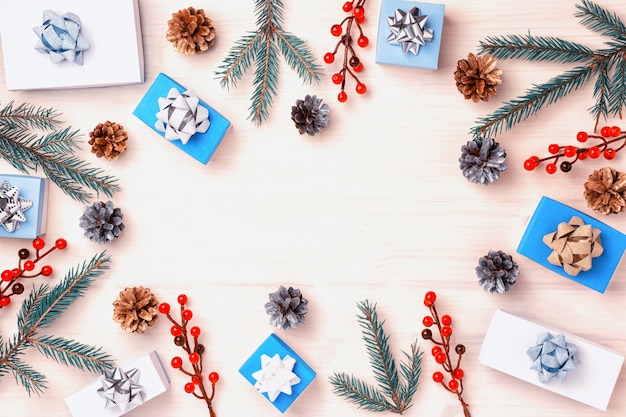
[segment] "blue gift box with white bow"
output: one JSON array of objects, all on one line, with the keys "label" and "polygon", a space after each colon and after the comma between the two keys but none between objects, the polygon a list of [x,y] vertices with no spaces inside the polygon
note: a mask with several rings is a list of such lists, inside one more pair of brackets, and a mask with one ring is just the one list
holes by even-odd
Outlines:
[{"label": "blue gift box with white bow", "polygon": [[33,239],[45,233],[47,217],[47,179],[39,177],[8,174],[0,174],[0,237]]}]

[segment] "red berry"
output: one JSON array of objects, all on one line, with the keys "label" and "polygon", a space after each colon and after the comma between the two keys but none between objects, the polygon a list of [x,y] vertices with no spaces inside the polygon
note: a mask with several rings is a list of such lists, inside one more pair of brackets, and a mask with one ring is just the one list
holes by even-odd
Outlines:
[{"label": "red berry", "polygon": [[29,260],[24,263],[24,269],[27,271],[32,271],[35,267],[35,263],[31,260]]},{"label": "red berry", "polygon": [[572,157],[576,155],[576,153],[577,149],[573,146],[566,146],[564,149],[564,155],[568,157]]},{"label": "red berry", "polygon": [[603,155],[605,159],[610,160],[614,159],[616,155],[616,153],[615,149],[609,148],[608,148],[604,151]]},{"label": "red berry", "polygon": [[548,148],[549,153],[554,154],[558,153],[560,149],[559,145],[557,144],[550,144]]},{"label": "red berry", "polygon": [[464,375],[464,371],[460,368],[456,368],[458,369],[454,370],[453,374],[452,374],[455,379],[463,379]]},{"label": "red berry", "polygon": [[53,273],[53,269],[51,266],[47,265],[41,268],[41,274],[45,276],[49,276]]},{"label": "red berry", "polygon": [[435,357],[435,361],[440,364],[444,363],[446,361],[447,357],[445,353],[443,352],[439,352]]},{"label": "red berry", "polygon": [[13,278],[13,272],[10,270],[4,270],[1,275],[1,279],[4,281],[11,281]]},{"label": "red berry", "polygon": [[602,126],[600,133],[602,137],[609,137],[611,134],[611,128],[608,126],[604,126],[603,128]]},{"label": "red berry", "polygon": [[15,268],[11,271],[12,273],[14,278],[20,276],[22,274],[22,270],[19,268]]},{"label": "red berry", "polygon": [[424,299],[424,304],[425,306],[430,307],[435,302],[436,298],[436,293],[432,291],[430,291],[426,293]]},{"label": "red berry", "polygon": [[338,99],[339,102],[346,102],[348,98],[347,93],[346,95],[345,91],[341,91],[338,95],[337,99]]},{"label": "red berry", "polygon": [[443,326],[441,329],[441,335],[444,337],[448,337],[452,335],[452,328],[449,326]]},{"label": "red berry", "polygon": [[448,315],[443,315],[441,318],[441,322],[444,326],[448,326],[451,324],[452,320],[450,316]]},{"label": "red berry", "polygon": [[344,3],[342,8],[345,12],[349,12],[352,8],[352,2],[350,1],[348,1]]},{"label": "red berry", "polygon": [[369,43],[369,39],[366,36],[362,35],[357,39],[357,44],[362,48],[363,48],[367,47]]},{"label": "red berry", "polygon": [[188,297],[184,294],[180,294],[177,299],[178,303],[181,305],[185,305],[187,303],[188,299]]},{"label": "red berry", "polygon": [[0,297],[0,306],[5,307],[9,305],[10,303],[10,298],[7,296],[4,296]]},{"label": "red berry", "polygon": [[366,91],[366,85],[362,83],[357,83],[356,87],[355,89],[358,94],[364,94]]},{"label": "red berry", "polygon": [[577,133],[576,139],[580,142],[586,142],[588,139],[588,135],[586,132],[582,131],[581,131]]},{"label": "red berry", "polygon": [[617,126],[612,126],[610,130],[610,135],[613,137],[618,137],[621,133],[621,128]]},{"label": "red berry", "polygon": [[192,311],[187,309],[183,311],[181,315],[182,319],[188,321],[192,319],[193,315]]},{"label": "red berry", "polygon": [[343,76],[339,73],[334,73],[331,78],[333,83],[336,84],[340,84],[343,80]]},{"label": "red berry", "polygon": [[219,374],[216,372],[211,372],[208,376],[209,381],[213,384],[215,384],[218,382],[219,378]]},{"label": "red berry", "polygon": [[182,334],[182,332],[181,328],[176,325],[173,325],[170,330],[171,335],[176,337]]},{"label": "red berry", "polygon": [[171,366],[176,369],[181,368],[183,363],[182,358],[181,358],[177,356],[175,357],[173,357],[171,361]]},{"label": "red berry", "polygon": [[192,383],[196,384],[194,385],[199,385],[201,382],[201,375],[196,375],[192,376]]},{"label": "red berry", "polygon": [[531,171],[535,169],[537,165],[536,162],[530,159],[526,159],[524,163],[524,167],[527,171]]},{"label": "red berry", "polygon": [[441,347],[436,345],[431,350],[432,355],[435,356],[439,353],[443,352],[442,351]]},{"label": "red berry", "polygon": [[60,238],[55,241],[55,246],[56,248],[61,250],[66,248],[67,246],[67,242],[65,239],[61,238]]},{"label": "red berry", "polygon": [[191,382],[187,383],[186,383],[184,387],[185,392],[190,394],[194,392],[195,390],[195,385]]},{"label": "red berry", "polygon": [[194,352],[193,352],[189,354],[189,359],[192,364],[197,364],[200,360],[200,356],[198,353]]},{"label": "red berry", "polygon": [[459,387],[459,382],[454,379],[453,379],[448,382],[448,387],[451,389],[449,390],[456,391]]},{"label": "red berry", "polygon": [[578,159],[583,160],[587,158],[588,154],[587,152],[582,152],[578,154]]},{"label": "red berry", "polygon": [[190,329],[190,334],[194,337],[198,337],[200,335],[201,331],[200,327],[194,326]]},{"label": "red berry", "polygon": [[43,249],[44,245],[45,247],[45,242],[44,240],[40,238],[37,238],[33,240],[32,245],[34,249],[39,250]]},{"label": "red berry", "polygon": [[362,17],[357,17],[356,19],[359,24],[361,24],[365,21],[365,17],[364,16]]},{"label": "red berry", "polygon": [[330,64],[334,62],[334,54],[330,52],[329,52],[325,54],[323,59],[325,63]]},{"label": "red berry", "polygon": [[159,305],[159,312],[163,314],[168,314],[170,311],[170,306],[168,303],[164,302]]},{"label": "red berry", "polygon": [[364,11],[363,7],[359,6],[357,6],[354,10],[353,14],[357,19],[359,18],[363,18],[364,16]]},{"label": "red berry", "polygon": [[353,70],[358,73],[359,71],[360,73],[363,69],[364,68],[362,63],[360,61],[359,64],[357,66],[353,67]]},{"label": "red berry", "polygon": [[599,148],[594,146],[595,147],[591,147],[588,151],[588,155],[589,157],[594,159],[599,157],[600,156],[600,152]]},{"label": "red berry", "polygon": [[434,372],[432,377],[435,382],[438,383],[442,382],[444,377],[442,373],[438,371],[436,372]]},{"label": "red berry", "polygon": [[548,174],[553,174],[557,171],[557,167],[556,164],[552,163],[551,164],[547,164],[545,169]]},{"label": "red berry", "polygon": [[434,322],[432,317],[430,316],[425,316],[423,319],[423,325],[427,327],[431,327]]},{"label": "red berry", "polygon": [[337,37],[341,35],[342,31],[342,27],[340,25],[336,24],[331,27],[331,33],[332,35]]}]

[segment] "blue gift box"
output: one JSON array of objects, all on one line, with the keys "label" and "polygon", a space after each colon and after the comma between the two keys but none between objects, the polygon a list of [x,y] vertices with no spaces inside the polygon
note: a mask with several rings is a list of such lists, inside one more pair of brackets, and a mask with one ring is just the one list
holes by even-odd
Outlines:
[{"label": "blue gift box", "polygon": [[[434,70],[438,69],[438,64],[444,19],[444,13],[445,5],[398,0],[383,0],[381,7],[378,28],[376,48],[376,63]],[[401,45],[388,43],[387,39],[391,32],[388,24],[387,17],[394,16],[395,11],[399,9],[406,13],[413,7],[418,7],[420,16],[424,15],[428,17],[424,28],[433,30],[433,36],[432,40],[426,42],[420,47],[417,56],[410,52],[403,52]]]},{"label": "blue gift box", "polygon": [[[281,339],[274,334],[271,334],[255,351],[245,362],[239,369],[240,374],[254,386],[256,381],[252,374],[261,369],[261,355],[264,354],[271,357],[277,354],[282,358],[288,355],[296,360],[295,364],[292,371],[300,378],[300,382],[292,386],[292,394],[288,395],[284,393],[280,393],[272,403],[283,414],[287,409],[309,385],[316,376],[316,372],[292,349]],[[269,401],[267,393],[262,394]]]},{"label": "blue gift box", "polygon": [[[619,263],[626,248],[626,235],[611,227],[575,209],[547,197],[543,196],[540,200],[530,220],[517,248],[517,252],[553,271],[563,276],[599,292],[604,293]],[[560,222],[569,222],[572,216],[578,216],[587,224],[600,230],[600,237],[604,251],[600,256],[593,259],[592,266],[588,271],[581,271],[577,276],[571,276],[564,271],[563,267],[550,264],[547,260],[552,251],[542,240],[544,235],[555,232]]]},{"label": "blue gift box", "polygon": [[44,234],[46,230],[47,210],[47,179],[39,177],[7,174],[0,174],[0,184],[7,180],[11,187],[17,187],[19,190],[19,197],[32,201],[32,206],[23,212],[27,221],[19,223],[20,227],[12,232],[7,231],[3,226],[0,226],[0,237],[33,239]]},{"label": "blue gift box", "polygon": [[[195,133],[185,145],[180,140],[168,141],[203,164],[207,164],[209,160],[231,127],[231,123],[218,112],[201,99],[199,104],[208,109],[210,125],[207,131],[203,133]],[[158,100],[161,96],[166,98],[171,88],[176,88],[181,94],[187,89],[165,74],[159,73],[155,80],[132,113],[136,116],[157,133],[164,138],[165,133],[156,129],[155,125],[157,121],[157,114],[160,110]]]}]

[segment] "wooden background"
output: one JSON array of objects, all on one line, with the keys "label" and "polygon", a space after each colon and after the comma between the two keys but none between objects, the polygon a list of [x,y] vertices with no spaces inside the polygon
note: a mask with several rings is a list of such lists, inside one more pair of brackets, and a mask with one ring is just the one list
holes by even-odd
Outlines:
[{"label": "wooden background", "polygon": [[[280,284],[301,288],[311,307],[303,327],[278,334],[318,371],[315,381],[285,414],[291,416],[368,415],[332,394],[328,376],[340,370],[373,381],[356,318],[358,300],[376,301],[396,356],[418,338],[427,309],[421,303],[426,290],[438,292],[438,309],[454,317],[454,343],[464,343],[465,396],[475,417],[548,415],[552,417],[622,416],[626,411],[626,381],[622,372],[607,412],[601,412],[520,381],[479,364],[478,355],[488,322],[497,308],[527,316],[626,354],[624,301],[626,286],[622,265],[604,295],[543,269],[514,251],[538,198],[544,194],[592,215],[582,196],[584,181],[593,170],[608,165],[602,160],[578,162],[569,174],[523,171],[522,162],[532,154],[546,155],[548,143],[573,144],[578,130],[591,130],[592,84],[584,87],[498,138],[507,153],[508,169],[498,182],[487,187],[466,182],[457,166],[461,147],[475,121],[528,88],[568,69],[568,65],[500,61],[504,81],[495,99],[479,104],[465,101],[455,88],[453,74],[457,61],[476,49],[479,41],[490,35],[527,34],[557,36],[600,48],[604,39],[582,27],[575,17],[575,1],[538,1],[450,0],[446,5],[439,71],[375,65],[375,37],[381,0],[367,1],[365,31],[371,46],[358,52],[366,67],[361,76],[369,91],[359,98],[349,83],[350,100],[342,105],[335,100],[339,90],[329,79],[338,66],[323,65],[322,56],[336,45],[329,27],[344,18],[341,0],[285,1],[284,28],[307,40],[325,72],[319,85],[304,85],[282,60],[278,92],[269,119],[259,127],[246,120],[253,76],[251,71],[230,91],[221,88],[213,74],[235,41],[254,26],[253,0],[187,2],[140,0],[147,83],[122,87],[1,93],[2,106],[12,100],[57,108],[66,122],[86,135],[97,123],[109,120],[123,124],[130,135],[128,151],[116,161],[97,160],[84,143],[80,156],[118,177],[123,190],[112,199],[123,210],[126,227],[121,238],[104,248],[83,238],[77,223],[84,207],[51,186],[47,240],[65,237],[70,246],[51,261],[57,272],[49,282],[56,283],[68,268],[105,249],[113,258],[111,269],[46,332],[102,346],[123,365],[155,348],[166,362],[182,351],[173,345],[165,319],[142,335],[124,333],[112,319],[112,302],[126,286],[148,285],[162,300],[175,304],[178,293],[187,293],[206,348],[205,369],[218,371],[221,376],[214,404],[219,417],[242,415],[275,416],[279,413],[237,373],[239,366],[273,330],[262,306]],[[234,126],[207,166],[197,163],[158,136],[130,113],[159,71],[165,72],[215,106]],[[68,417],[63,398],[97,377],[50,362],[33,349],[24,359],[49,377],[49,388],[42,397],[29,398],[8,374],[0,380],[0,402],[5,415]],[[190,5],[205,9],[218,31],[217,45],[203,56],[181,56],[165,39],[166,23],[173,12]],[[505,295],[491,295],[481,290],[474,272],[477,260],[493,248],[512,254],[522,270],[516,285]],[[455,398],[430,380],[437,366],[428,352],[424,355],[422,380],[407,416],[458,416],[461,410]],[[205,405],[182,391],[186,378],[168,368],[173,384],[168,392],[131,413],[137,417],[153,415],[207,416]],[[290,107],[306,94],[317,94],[331,106],[330,126],[316,137],[300,136],[290,120]],[[23,241],[0,240],[2,269],[13,265]],[[5,338],[13,333],[19,301],[0,311],[0,330]],[[616,0],[600,2],[626,20],[626,4]],[[610,225],[626,231],[626,214],[600,218]],[[619,154],[610,166],[622,169],[626,155]],[[432,344],[419,340],[422,349],[429,352]],[[4,162],[2,172],[15,172]]]}]

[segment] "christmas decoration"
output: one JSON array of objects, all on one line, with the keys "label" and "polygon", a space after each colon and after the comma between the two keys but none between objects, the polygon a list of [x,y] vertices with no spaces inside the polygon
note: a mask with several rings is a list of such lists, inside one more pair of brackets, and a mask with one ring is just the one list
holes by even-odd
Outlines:
[{"label": "christmas decoration", "polygon": [[373,386],[345,373],[334,373],[329,379],[333,387],[333,393],[362,408],[371,411],[380,412],[387,411],[400,414],[412,406],[411,401],[417,387],[421,370],[421,354],[416,342],[411,345],[410,353],[403,352],[406,358],[400,365],[400,374],[390,350],[388,343],[389,336],[385,333],[382,326],[384,322],[379,322],[375,304],[371,304],[366,300],[357,305],[361,313],[358,317],[371,366],[378,386]]},{"label": "christmas decoration", "polygon": [[501,251],[489,250],[488,254],[479,259],[479,265],[475,268],[476,274],[479,279],[479,284],[484,287],[484,291],[492,293],[502,293],[509,290],[515,284],[517,275],[519,275],[518,264],[514,262],[511,256]]},{"label": "christmas decoration", "polygon": [[126,151],[128,135],[123,126],[114,122],[107,121],[104,123],[99,123],[89,134],[90,139],[88,143],[92,145],[91,152],[93,153],[99,158],[104,156],[106,160],[114,160],[118,158],[120,154]]},{"label": "christmas decoration", "polygon": [[578,347],[574,344],[566,342],[565,337],[561,334],[553,336],[549,331],[538,336],[536,345],[531,347],[527,350],[527,354],[533,362],[530,368],[537,371],[539,381],[546,384],[551,378],[555,378],[562,383],[565,382],[568,372],[575,370],[580,361],[575,355]]},{"label": "christmas decoration", "polygon": [[194,134],[207,132],[210,125],[208,109],[199,104],[199,99],[194,92],[189,90],[185,91],[181,94],[176,88],[171,88],[168,93],[167,97],[159,97],[158,102],[160,112],[156,113],[157,121],[155,126],[157,130],[165,133],[164,137],[168,140],[176,140],[180,139],[184,146]]},{"label": "christmas decoration", "polygon": [[149,289],[140,285],[139,287],[128,287],[121,291],[113,304],[114,309],[113,318],[115,322],[120,324],[123,330],[129,333],[136,332],[140,334],[145,332],[149,326],[153,326],[158,321],[158,307],[159,303],[156,297]]},{"label": "christmas decoration", "polygon": [[498,180],[502,171],[506,170],[507,166],[505,162],[506,157],[506,153],[504,149],[500,147],[498,142],[491,138],[475,138],[461,147],[461,157],[459,158],[460,168],[465,178],[469,181],[473,183],[488,185]]},{"label": "christmas decoration", "polygon": [[[579,147],[571,145],[565,146],[561,146],[557,144],[549,144],[548,151],[552,156],[541,158],[537,156],[532,156],[524,161],[524,168],[531,172],[543,162],[552,161],[546,165],[545,170],[548,174],[554,174],[557,170],[557,163],[563,157],[574,158],[568,161],[563,161],[559,166],[560,170],[566,173],[571,171],[573,164],[579,160],[583,160],[587,158],[596,159],[602,156],[607,160],[611,160],[615,158],[616,154],[626,145],[626,133],[622,133],[621,129],[617,126],[603,126],[600,131],[600,135],[590,134],[584,131],[578,132],[576,137],[579,142],[586,142],[589,138],[600,140],[600,144],[587,147]],[[621,145],[615,148],[608,145],[621,141]]]},{"label": "christmas decoration", "polygon": [[69,12],[59,16],[53,11],[48,9],[43,12],[43,21],[42,25],[33,28],[39,39],[35,47],[36,50],[49,55],[52,63],[56,64],[65,60],[75,63],[79,65],[83,65],[83,52],[90,48],[89,42],[80,34],[81,26],[80,18],[76,14]]},{"label": "christmas decoration", "polygon": [[273,98],[277,91],[279,58],[279,52],[283,55],[289,66],[298,73],[299,78],[309,84],[314,80],[319,82],[320,68],[316,63],[310,50],[303,40],[292,34],[282,29],[284,6],[282,0],[255,0],[255,12],[257,29],[241,37],[231,49],[216,73],[220,80],[220,85],[227,88],[235,86],[252,63],[256,63],[256,69],[253,83],[254,91],[252,96],[249,116],[255,124],[259,125],[268,117]]},{"label": "christmas decoration", "polygon": [[[74,199],[84,203],[94,196],[84,189],[89,188],[97,193],[101,192],[110,197],[115,192],[120,190],[114,177],[103,174],[102,170],[90,167],[82,160],[73,154],[78,147],[76,140],[78,136],[78,131],[72,131],[69,127],[58,131],[61,124],[59,118],[60,114],[51,108],[36,107],[26,104],[21,104],[15,107],[12,102],[0,109],[0,135],[5,151],[0,153],[0,157],[6,160],[12,167],[25,174],[41,169],[51,181],[60,187],[62,191]],[[41,136],[32,133],[32,129],[40,130],[48,133]]]},{"label": "christmas decoration", "polygon": [[454,77],[458,91],[462,94],[466,100],[470,99],[474,102],[485,101],[489,101],[489,97],[497,94],[496,87],[502,83],[501,79],[502,71],[496,67],[497,61],[489,54],[479,56],[469,53],[467,59],[462,59],[457,62],[457,67],[454,73]]},{"label": "christmas decoration", "polygon": [[71,365],[80,369],[98,373],[102,373],[113,365],[111,358],[100,348],[83,344],[79,342],[61,337],[39,335],[39,329],[48,327],[75,301],[85,293],[92,283],[108,269],[110,258],[103,252],[96,255],[88,262],[84,262],[71,269],[59,284],[51,288],[45,284],[33,289],[28,298],[23,303],[17,317],[18,329],[13,337],[0,339],[0,377],[10,372],[29,394],[35,393],[41,395],[47,386],[46,377],[21,360],[27,348],[34,347],[42,354],[48,358],[65,365]]},{"label": "christmas decoration", "polygon": [[552,251],[548,258],[548,262],[554,265],[562,266],[567,274],[575,276],[581,271],[588,271],[592,266],[592,259],[602,255],[603,251],[600,236],[601,230],[584,223],[580,217],[574,216],[567,222],[563,222],[559,223],[557,231],[547,234],[543,237],[543,241]]},{"label": "christmas decoration", "polygon": [[424,15],[420,15],[420,11],[418,7],[413,7],[407,12],[401,9],[396,9],[393,16],[386,17],[391,32],[386,41],[391,44],[397,44],[401,45],[403,53],[411,52],[416,56],[419,52],[420,46],[422,46],[428,41],[432,41],[433,37],[433,29],[426,28],[426,24],[428,16]]},{"label": "christmas decoration", "polygon": [[172,18],[168,22],[168,29],[166,35],[166,39],[173,44],[176,50],[183,54],[188,55],[200,54],[206,51],[215,44],[216,31],[212,24],[212,20],[207,17],[203,9],[196,9],[192,7],[180,10],[172,14]]},{"label": "christmas decoration", "polygon": [[318,99],[315,95],[311,96],[307,94],[303,100],[299,99],[296,101],[296,105],[291,107],[291,118],[299,132],[301,134],[307,133],[308,135],[313,136],[324,128],[328,126],[328,114],[330,111],[328,104],[322,102],[322,99]]},{"label": "christmas decoration", "polygon": [[[465,417],[470,417],[469,406],[462,398],[463,388],[464,371],[460,366],[461,359],[466,350],[465,346],[461,344],[455,345],[455,351],[457,355],[457,360],[454,366],[450,356],[450,339],[453,332],[451,327],[452,319],[450,315],[443,315],[440,317],[435,306],[436,296],[435,292],[430,291],[425,294],[424,301],[424,305],[430,309],[430,315],[424,317],[422,322],[427,328],[422,330],[422,339],[429,340],[436,345],[432,348],[432,354],[436,362],[441,365],[444,371],[449,374],[450,378],[446,385],[444,375],[440,370],[433,373],[433,378],[434,382],[438,383],[450,392],[456,395],[462,406]],[[435,325],[441,338],[437,341],[429,328],[434,325]]]},{"label": "christmas decoration", "polygon": [[114,208],[113,202],[107,201],[106,203],[102,202],[96,202],[89,206],[86,206],[82,215],[79,220],[79,225],[84,231],[84,236],[90,240],[102,244],[111,242],[114,238],[118,238],[125,227],[123,221],[123,215],[120,208]]},{"label": "christmas decoration", "polygon": [[34,202],[21,197],[19,193],[19,188],[12,186],[8,181],[4,180],[0,186],[0,225],[8,232],[13,232],[21,227],[21,222],[27,221],[24,212],[31,208]]},{"label": "christmas decoration", "polygon": [[626,210],[626,174],[618,171],[610,167],[606,167],[593,171],[584,184],[584,191],[583,195],[587,201],[588,207],[597,212],[607,215],[613,213],[618,213]]},{"label": "christmas decoration", "polygon": [[62,250],[66,248],[67,244],[66,240],[61,238],[57,239],[54,246],[41,253],[45,246],[45,242],[42,238],[37,238],[32,241],[32,246],[35,250],[35,255],[34,259],[30,259],[31,253],[28,248],[22,248],[17,252],[19,260],[16,268],[3,270],[0,276],[0,308],[8,306],[11,301],[10,296],[17,295],[24,293],[24,284],[17,282],[20,279],[25,279],[34,278],[40,276],[50,276],[53,272],[53,268],[49,265],[43,266],[38,272],[34,272],[37,263],[57,249]]},{"label": "christmas decoration", "polygon": [[280,355],[276,354],[272,357],[265,355],[261,355],[261,369],[251,375],[256,381],[254,387],[262,393],[267,393],[270,402],[274,402],[280,393],[284,393],[288,395],[292,395],[292,386],[301,382],[301,380],[293,371],[296,360],[288,355],[281,359]]},{"label": "christmas decoration", "polygon": [[117,408],[121,411],[124,412],[135,406],[143,404],[143,386],[139,384],[139,379],[140,373],[138,369],[134,368],[126,372],[121,368],[115,368],[110,370],[105,370],[104,375],[101,381],[102,387],[96,392],[106,399],[105,408]]},{"label": "christmas decoration", "polygon": [[301,291],[292,287],[286,288],[281,285],[278,291],[269,294],[269,301],[265,305],[266,313],[270,315],[270,324],[277,328],[281,328],[286,331],[297,327],[305,321],[305,315],[308,311],[308,300],[302,297]]},{"label": "christmas decoration", "polygon": [[597,127],[600,119],[610,116],[621,116],[626,99],[626,91],[623,87],[626,83],[626,61],[624,57],[624,37],[626,37],[626,26],[615,14],[588,0],[583,0],[575,6],[578,10],[575,16],[580,18],[580,23],[592,31],[611,38],[602,49],[594,50],[582,44],[548,36],[518,35],[509,35],[498,37],[489,37],[480,43],[480,53],[488,53],[497,59],[523,59],[529,61],[562,63],[560,64],[575,63],[579,65],[556,76],[544,83],[535,85],[527,90],[524,95],[505,103],[498,109],[489,115],[479,119],[476,126],[471,129],[472,135],[494,137],[504,130],[509,130],[518,123],[536,114],[543,107],[552,104],[586,84],[593,76],[597,77],[594,87],[595,104],[589,109]]},{"label": "christmas decoration", "polygon": [[[350,15],[345,18],[338,24],[334,24],[331,28],[331,34],[340,38],[332,52],[327,52],[324,56],[324,62],[331,65],[335,60],[335,56],[341,47],[343,47],[343,56],[342,69],[332,75],[332,83],[341,85],[341,90],[337,97],[339,102],[343,102],[347,101],[348,95],[344,90],[347,76],[349,75],[356,83],[355,91],[359,94],[364,94],[367,88],[365,84],[361,82],[355,73],[360,73],[364,68],[353,47],[353,27],[358,34],[356,42],[359,47],[364,48],[368,46],[369,40],[363,33],[361,25],[365,19],[364,7],[367,0],[352,0],[344,3],[343,10]],[[344,22],[346,26],[344,34],[343,28]]]},{"label": "christmas decoration", "polygon": [[[167,303],[161,303],[159,306],[159,312],[165,315],[172,324],[170,331],[171,335],[174,336],[174,344],[181,347],[185,352],[190,364],[191,370],[185,369],[183,358],[176,356],[171,359],[171,366],[189,377],[190,381],[185,384],[184,388],[185,392],[192,394],[196,397],[206,402],[211,417],[215,417],[216,413],[213,409],[212,403],[215,393],[215,386],[219,379],[218,372],[210,372],[207,377],[211,385],[211,390],[210,395],[205,386],[205,378],[203,374],[203,365],[202,361],[205,350],[205,346],[199,343],[198,338],[201,333],[200,327],[194,326],[189,329],[186,327],[193,316],[193,312],[185,307],[189,298],[184,294],[180,294],[177,299],[180,306],[180,311],[181,321],[177,322],[170,314],[171,306]],[[193,346],[192,346],[189,335],[193,338]],[[199,394],[195,392],[199,390]]]}]

